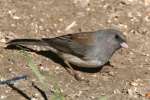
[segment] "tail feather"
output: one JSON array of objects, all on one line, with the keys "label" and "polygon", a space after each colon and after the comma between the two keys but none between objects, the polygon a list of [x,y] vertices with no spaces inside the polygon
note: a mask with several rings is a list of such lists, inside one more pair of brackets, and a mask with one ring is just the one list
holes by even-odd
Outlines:
[{"label": "tail feather", "polygon": [[46,45],[48,44],[43,41],[39,39],[16,39],[12,40],[6,43],[9,45]]}]

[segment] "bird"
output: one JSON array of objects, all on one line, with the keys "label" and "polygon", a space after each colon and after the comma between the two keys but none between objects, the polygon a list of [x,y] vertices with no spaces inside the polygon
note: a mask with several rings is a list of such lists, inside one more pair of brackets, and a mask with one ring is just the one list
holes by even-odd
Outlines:
[{"label": "bird", "polygon": [[[48,46],[50,50],[51,51],[56,54],[61,58],[62,58],[64,62],[69,68],[73,70],[73,68],[70,64],[75,65],[79,67],[88,68],[97,68],[102,66],[108,62],[109,62],[112,56],[118,49],[123,48],[128,48],[128,46],[125,35],[120,30],[112,29],[100,29],[102,30],[98,30],[91,32],[83,32],[71,34],[64,35],[52,38],[44,38],[36,39],[32,38],[32,39],[25,38],[21,38],[10,40],[8,43],[7,41],[7,45],[31,45]],[[75,75],[73,71],[73,75]]]}]

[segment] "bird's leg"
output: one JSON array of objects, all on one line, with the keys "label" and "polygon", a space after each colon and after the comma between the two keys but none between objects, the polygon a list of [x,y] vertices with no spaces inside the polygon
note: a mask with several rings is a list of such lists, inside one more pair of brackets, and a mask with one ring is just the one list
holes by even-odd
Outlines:
[{"label": "bird's leg", "polygon": [[76,72],[67,60],[64,61],[64,62],[70,69],[70,71],[67,67],[67,70],[70,74],[74,76],[76,80],[80,81],[83,80],[78,74],[77,72],[76,74]]}]

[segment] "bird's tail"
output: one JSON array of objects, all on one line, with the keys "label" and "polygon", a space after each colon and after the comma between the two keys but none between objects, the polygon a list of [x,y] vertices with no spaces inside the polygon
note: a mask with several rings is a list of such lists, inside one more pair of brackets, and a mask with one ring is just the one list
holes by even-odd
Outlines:
[{"label": "bird's tail", "polygon": [[48,44],[43,41],[39,39],[15,39],[13,40],[12,40],[6,43],[8,45],[38,45],[47,46]]}]

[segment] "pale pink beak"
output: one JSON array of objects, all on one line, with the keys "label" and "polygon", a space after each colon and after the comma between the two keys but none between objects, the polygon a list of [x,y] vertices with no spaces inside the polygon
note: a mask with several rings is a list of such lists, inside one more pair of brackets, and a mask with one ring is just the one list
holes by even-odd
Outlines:
[{"label": "pale pink beak", "polygon": [[128,45],[124,42],[123,41],[120,45],[122,46],[120,47],[127,48],[128,48]]}]

